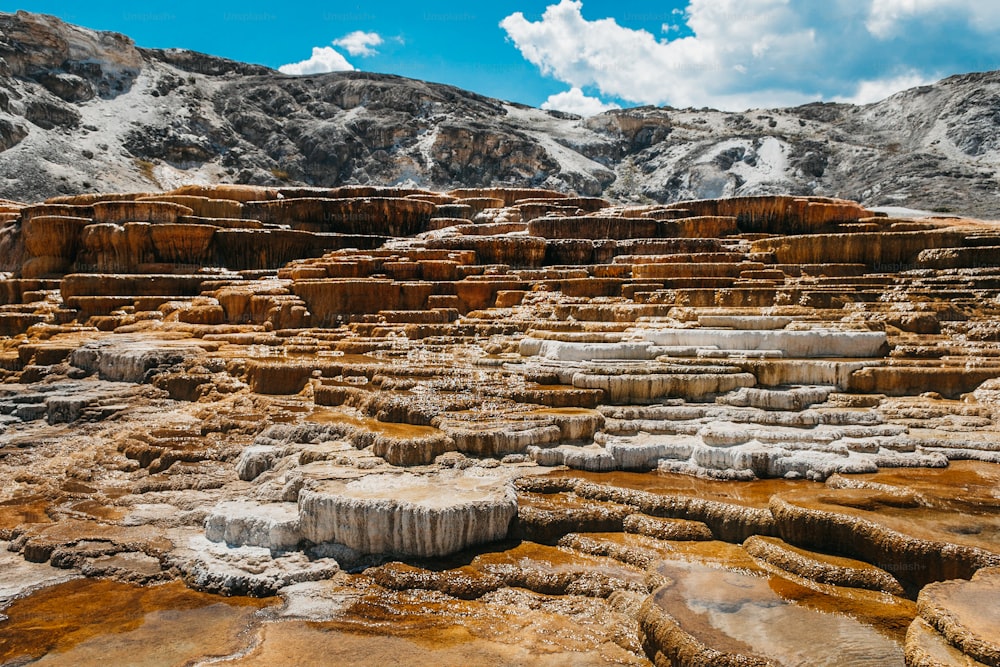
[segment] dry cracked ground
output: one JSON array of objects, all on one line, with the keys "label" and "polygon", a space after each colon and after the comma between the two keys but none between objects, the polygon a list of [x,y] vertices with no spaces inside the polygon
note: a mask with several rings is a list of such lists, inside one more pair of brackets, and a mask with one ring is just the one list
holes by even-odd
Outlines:
[{"label": "dry cracked ground", "polygon": [[157,193],[70,196],[38,204],[2,203],[0,307],[0,599],[0,663],[28,664],[844,665],[1000,665],[1000,223],[957,218],[890,219],[843,199],[759,197],[626,207],[552,191],[502,188],[437,192],[366,187],[318,189],[219,185]]}]

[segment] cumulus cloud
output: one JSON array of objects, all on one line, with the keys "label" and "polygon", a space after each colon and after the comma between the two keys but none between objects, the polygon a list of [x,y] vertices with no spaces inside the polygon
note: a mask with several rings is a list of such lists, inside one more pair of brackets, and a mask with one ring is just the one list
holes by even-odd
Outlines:
[{"label": "cumulus cloud", "polygon": [[[585,19],[582,0],[562,0],[547,7],[539,20],[529,20],[520,11],[507,16],[500,24],[521,55],[547,75],[576,88],[593,87],[602,95],[636,103],[681,106],[710,106],[731,110],[799,104],[822,99],[864,99],[894,92],[909,82],[933,80],[947,74],[976,69],[968,63],[1000,63],[1000,8],[978,0],[832,0],[820,3],[809,0],[691,0],[678,20],[686,24],[687,34],[671,30],[658,37],[649,32],[619,25],[613,18]],[[942,29],[943,11],[948,29]]]},{"label": "cumulus cloud", "polygon": [[[311,58],[306,60],[281,66],[277,69],[284,74],[301,75],[342,71],[352,71],[356,69],[340,52],[329,46],[313,47]],[[357,30],[332,41],[332,44],[345,50],[353,57],[369,57],[379,53],[374,47],[381,45],[385,40],[377,33]]]},{"label": "cumulus cloud", "polygon": [[541,106],[542,109],[563,111],[586,117],[591,116],[610,110],[620,108],[620,105],[613,103],[605,103],[598,98],[585,95],[580,88],[574,87],[567,91],[551,95]]},{"label": "cumulus cloud", "polygon": [[378,53],[373,47],[383,44],[383,38],[377,33],[357,30],[331,42],[336,46],[346,49],[351,56],[369,57]]},{"label": "cumulus cloud", "polygon": [[878,0],[873,2],[865,25],[870,33],[879,38],[888,38],[899,34],[910,23],[917,21],[932,21],[936,23],[958,19],[968,24],[974,31],[986,33],[1000,30],[1000,4],[990,0]]},{"label": "cumulus cloud", "polygon": [[899,91],[932,83],[936,79],[926,77],[917,73],[909,73],[898,77],[881,80],[863,81],[859,82],[857,89],[852,96],[839,96],[832,98],[833,102],[845,102],[855,104],[866,104],[882,100]]},{"label": "cumulus cloud", "polygon": [[301,75],[316,74],[340,71],[352,71],[356,68],[349,63],[343,55],[331,47],[313,47],[311,58],[299,62],[282,65],[278,69],[281,73],[292,75]]}]

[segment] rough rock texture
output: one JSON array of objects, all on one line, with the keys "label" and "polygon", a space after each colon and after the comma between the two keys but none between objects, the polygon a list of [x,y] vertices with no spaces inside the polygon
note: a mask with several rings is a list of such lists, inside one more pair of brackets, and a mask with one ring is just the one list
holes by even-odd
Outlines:
[{"label": "rough rock texture", "polygon": [[331,482],[304,490],[299,497],[302,531],[304,536],[314,543],[333,542],[346,545],[358,552],[423,557],[445,556],[471,546],[504,538],[516,510],[516,497],[502,480],[465,474],[440,476],[417,477],[405,475],[370,475],[361,479],[344,483]]},{"label": "rough rock texture", "polygon": [[[470,188],[444,193],[414,188],[314,188],[186,185],[163,193],[64,196],[39,205],[5,204],[0,311],[0,532],[13,558],[131,587],[181,580],[196,589],[232,596],[287,596],[286,608],[246,624],[240,658],[274,665],[289,647],[319,640],[358,648],[369,662],[368,635],[402,650],[413,636],[459,664],[479,663],[626,664],[895,664],[988,658],[993,619],[961,600],[993,593],[988,573],[1000,566],[998,384],[1000,377],[1000,265],[990,255],[949,251],[1000,246],[998,223],[961,219],[887,217],[842,200],[780,196],[637,207],[525,188]],[[0,627],[0,660],[51,653],[33,639],[30,619],[61,592],[20,590]],[[118,626],[98,615],[95,652],[113,648]]]},{"label": "rough rock texture", "polygon": [[[976,573],[970,581],[958,580],[939,582],[927,586],[920,593],[917,604],[921,617],[913,622],[922,624],[913,631],[914,637],[907,636],[907,652],[915,654],[919,653],[918,646],[926,641],[919,638],[926,623],[928,631],[937,633],[955,649],[973,661],[992,666],[1000,665],[1000,641],[997,634],[1000,622],[994,600],[1000,580],[1000,568],[984,568]],[[923,664],[920,660],[910,659],[917,664]]]},{"label": "rough rock texture", "polygon": [[[611,111],[588,119],[523,107],[446,86],[364,72],[291,77],[264,68],[185,51],[139,49],[125,36],[80,29],[50,17],[23,13],[0,15],[5,66],[0,73],[0,196],[35,201],[59,194],[98,190],[147,191],[193,181],[308,186],[393,184],[457,190],[455,196],[483,207],[495,205],[495,192],[469,193],[463,189],[504,185],[547,188],[650,204],[708,198],[783,193],[845,197],[873,205],[896,205],[990,217],[996,211],[998,146],[994,136],[1000,84],[995,71],[957,76],[864,106],[818,102],[794,108],[729,112],[648,107]],[[558,212],[548,195],[537,194],[519,212]],[[654,209],[643,223],[666,229],[669,215]],[[565,203],[569,214],[592,203],[579,196]],[[835,219],[844,212],[836,206],[816,212],[817,218]],[[725,209],[697,209],[698,216],[727,216]],[[692,237],[707,221],[678,234]],[[951,256],[924,259],[951,263]]]},{"label": "rough rock texture", "polygon": [[[190,52],[139,50],[126,38],[19,12],[0,16],[0,197],[0,232],[0,537],[4,542],[0,661],[289,663],[308,645],[334,662],[437,664],[996,664],[1000,457],[1000,227],[995,221],[878,215],[852,200],[993,215],[996,197],[995,72],[956,77],[864,107],[831,104],[731,115],[707,110],[632,109],[585,119],[528,109],[442,86],[361,72],[297,78]],[[228,596],[284,596],[284,605],[182,591],[179,584]],[[176,659],[137,647],[184,645]]]}]

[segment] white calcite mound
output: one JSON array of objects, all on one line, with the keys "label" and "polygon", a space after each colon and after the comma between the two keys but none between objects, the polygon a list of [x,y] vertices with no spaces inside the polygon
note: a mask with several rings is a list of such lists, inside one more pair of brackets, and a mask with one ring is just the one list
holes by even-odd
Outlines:
[{"label": "white calcite mound", "polygon": [[826,401],[829,394],[833,392],[834,387],[824,386],[796,387],[785,390],[780,390],[746,387],[717,398],[715,402],[740,407],[751,407],[769,410],[802,410],[812,405]]},{"label": "white calcite mound", "polygon": [[325,557],[312,557],[302,552],[291,551],[279,555],[264,547],[252,546],[233,547],[209,540],[202,536],[193,536],[185,540],[180,539],[175,542],[179,545],[168,557],[168,564],[177,570],[188,585],[198,590],[228,595],[241,595],[264,596],[272,595],[280,589],[296,583],[329,579],[341,569],[336,559]]},{"label": "white calcite mound", "polygon": [[828,330],[818,329],[803,331],[775,330],[723,330],[695,328],[691,329],[666,329],[645,331],[643,337],[657,345],[674,347],[683,346],[708,347],[730,350],[781,350],[787,358],[868,358],[884,356],[887,338],[885,332]]},{"label": "white calcite mound", "polygon": [[96,373],[104,381],[142,383],[150,371],[155,369],[179,364],[185,360],[204,355],[208,346],[202,341],[187,339],[165,339],[148,336],[118,336],[88,343],[74,350],[69,357],[70,364],[86,371]]},{"label": "white calcite mound", "polygon": [[361,553],[424,557],[440,557],[460,551],[470,546],[503,539],[517,511],[516,493],[506,480],[473,470],[457,471],[448,470],[426,475],[383,473],[348,481],[324,481],[301,491],[299,496],[300,526],[304,537],[314,543],[340,543]]},{"label": "white calcite mound", "polygon": [[296,548],[301,540],[298,511],[295,503],[267,503],[263,504],[250,501],[229,501],[218,504],[207,517],[205,523],[206,538],[214,542],[224,542],[231,546],[251,546],[266,547],[274,551],[288,551]]},{"label": "white calcite mound", "polygon": [[783,329],[793,322],[791,317],[768,316],[710,315],[698,315],[697,320],[700,327],[711,328],[728,328],[742,330],[776,330]]},{"label": "white calcite mound", "polygon": [[657,402],[667,398],[681,397],[690,400],[703,400],[707,397],[754,385],[755,379],[751,373],[726,372],[656,373],[615,373],[595,371],[579,372],[572,376],[572,385],[578,388],[604,390],[607,401],[614,404],[636,404]]},{"label": "white calcite mound", "polygon": [[973,392],[971,397],[976,401],[997,413],[1000,413],[1000,378],[993,378],[983,383]]},{"label": "white calcite mound", "polygon": [[555,340],[541,340],[531,337],[527,337],[520,342],[519,351],[522,356],[537,356],[547,359],[563,361],[626,360],[649,360],[656,356],[652,344],[646,341],[638,342],[567,342]]}]

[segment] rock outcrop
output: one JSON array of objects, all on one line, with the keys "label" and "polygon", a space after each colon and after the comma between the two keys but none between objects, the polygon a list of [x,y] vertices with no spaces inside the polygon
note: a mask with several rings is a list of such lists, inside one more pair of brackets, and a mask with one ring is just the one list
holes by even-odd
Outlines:
[{"label": "rock outcrop", "polygon": [[[495,614],[518,614],[618,663],[721,664],[990,661],[992,617],[963,600],[988,595],[1000,557],[997,526],[1000,263],[962,249],[1000,247],[1000,225],[976,220],[878,216],[850,201],[782,196],[638,207],[532,189],[300,188],[183,186],[163,193],[66,196],[39,204],[5,203],[3,246],[14,250],[0,285],[0,536],[18,558],[139,585],[175,580],[214,594],[286,597],[288,618],[272,618],[253,651],[281,651],[270,631],[303,632],[332,618],[364,631],[412,616],[497,626]],[[776,628],[819,627],[839,644]],[[504,640],[521,650],[536,646],[524,633]]]},{"label": "rock outcrop", "polygon": [[[678,236],[695,236],[699,227],[730,224],[727,206],[710,203],[713,198],[777,194],[844,197],[870,205],[902,206],[991,217],[996,213],[998,143],[993,139],[1000,84],[996,71],[956,76],[866,105],[818,103],[792,108],[736,112],[645,107],[610,111],[588,118],[534,109],[442,85],[361,71],[293,77],[261,67],[176,49],[141,49],[125,36],[79,28],[47,16],[19,12],[0,16],[0,56],[7,62],[0,79],[0,197],[33,201],[58,195],[113,189],[132,192],[167,189],[184,182],[237,182],[270,187],[367,187],[383,183],[452,191],[450,199],[433,201],[452,217],[466,218],[501,201],[528,218],[593,210],[600,197],[643,204],[632,222]],[[800,231],[857,216],[852,204],[797,201],[786,196],[753,211],[743,204],[744,230],[766,233],[792,209]],[[699,223],[672,224],[672,203],[681,201]],[[954,262],[952,257],[926,255],[925,261]],[[327,225],[327,220],[302,220],[311,227]],[[962,251],[968,262],[980,252]],[[528,199],[516,193],[535,188]],[[194,201],[173,201],[196,208]]]}]

